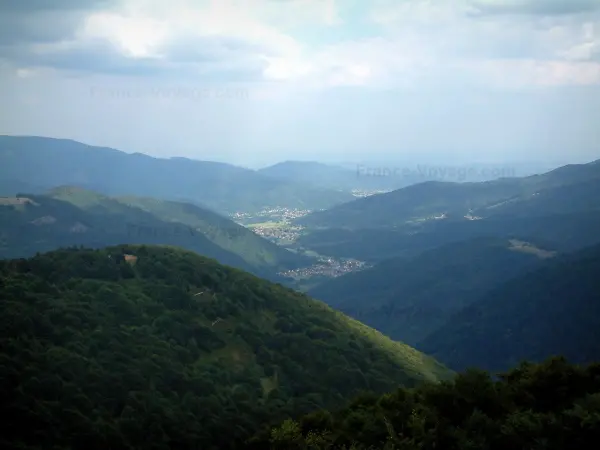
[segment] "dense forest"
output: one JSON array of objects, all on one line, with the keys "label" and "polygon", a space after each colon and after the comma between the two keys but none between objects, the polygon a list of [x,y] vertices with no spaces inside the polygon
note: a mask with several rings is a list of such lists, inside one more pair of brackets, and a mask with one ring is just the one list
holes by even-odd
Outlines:
[{"label": "dense forest", "polygon": [[600,437],[600,363],[583,366],[571,365],[563,358],[556,357],[539,364],[525,363],[495,378],[483,371],[472,369],[458,375],[455,380],[438,384],[426,383],[414,389],[401,388],[381,396],[365,394],[356,398],[344,409],[332,411],[321,410],[305,416],[296,421],[288,420],[268,433],[262,433],[253,439],[254,449],[311,450],[422,450],[426,449],[463,450],[580,450],[597,448]]},{"label": "dense forest", "polygon": [[159,246],[119,246],[100,250],[68,248],[26,259],[0,261],[0,411],[4,417],[3,448],[40,449],[54,448],[117,449],[218,449],[237,448],[256,432],[287,417],[296,417],[319,408],[339,407],[362,391],[386,392],[400,385],[413,386],[421,382],[450,379],[454,374],[431,358],[389,338],[307,296],[186,251]]}]

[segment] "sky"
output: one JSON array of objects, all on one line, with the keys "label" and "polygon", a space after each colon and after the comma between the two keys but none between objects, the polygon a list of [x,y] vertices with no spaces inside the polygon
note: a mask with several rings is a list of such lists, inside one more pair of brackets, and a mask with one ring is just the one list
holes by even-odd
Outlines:
[{"label": "sky", "polygon": [[0,0],[0,134],[60,137],[161,157],[176,156],[228,162],[253,167],[289,160],[343,161],[372,160],[426,162],[430,164],[523,161],[585,162],[600,158],[600,0],[113,0]]}]

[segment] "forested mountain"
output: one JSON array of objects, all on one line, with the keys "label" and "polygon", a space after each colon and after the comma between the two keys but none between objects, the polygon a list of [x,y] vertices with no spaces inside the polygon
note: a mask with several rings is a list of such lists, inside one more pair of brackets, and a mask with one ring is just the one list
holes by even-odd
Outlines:
[{"label": "forested mountain", "polygon": [[554,256],[552,249],[539,248],[532,244],[518,241],[492,238],[481,238],[450,244],[428,251],[414,258],[396,258],[382,262],[369,269],[330,280],[308,291],[308,295],[323,301],[391,337],[414,345],[443,324],[455,313],[475,301],[494,287],[536,266],[546,259]]},{"label": "forested mountain", "polygon": [[333,229],[313,231],[298,238],[298,245],[316,252],[336,257],[354,258],[372,262],[378,262],[400,256],[413,257],[427,250],[451,243],[482,237],[491,237],[529,241],[533,239],[542,246],[552,248],[559,251],[574,251],[600,242],[600,210],[592,210],[564,214],[534,215],[522,217],[514,215],[500,215],[481,220],[437,220],[391,229]]},{"label": "forested mountain", "polygon": [[551,355],[562,354],[574,362],[600,361],[600,246],[594,246],[549,262],[536,270],[515,278],[496,288],[480,299],[448,319],[447,323],[421,342],[417,348],[430,353],[457,370],[472,366],[490,370],[504,370],[523,360],[539,361]]},{"label": "forested mountain", "polygon": [[123,245],[100,250],[64,249],[27,259],[0,261],[0,355],[1,411],[5,421],[0,441],[2,448],[44,449],[48,448],[123,449],[141,448],[218,449],[241,448],[242,442],[265,426],[324,407],[337,407],[363,389],[382,393],[401,385],[412,386],[425,379],[434,382],[454,376],[448,369],[408,346],[388,339],[378,332],[306,296],[188,252],[167,247]]},{"label": "forested mountain", "polygon": [[321,411],[310,414],[297,421],[288,420],[270,432],[256,437],[254,449],[373,450],[411,450],[432,449],[455,450],[533,450],[592,449],[600,431],[600,363],[582,367],[570,364],[562,358],[552,358],[541,364],[526,364],[513,369],[495,380],[486,372],[473,370],[460,374],[453,382],[436,385],[424,385],[414,389],[400,389],[382,396],[362,396],[343,409],[331,412]]},{"label": "forested mountain", "polygon": [[172,223],[187,226],[192,232],[202,234],[219,247],[240,257],[256,270],[276,272],[305,266],[313,263],[310,258],[293,253],[259,236],[247,228],[238,224],[227,218],[208,210],[189,203],[168,201],[145,197],[137,197],[131,196],[110,198],[90,191],[69,187],[61,187],[53,190],[49,193],[52,197],[67,201],[87,211],[92,211],[97,214],[109,214],[114,211],[130,217],[129,223],[134,224],[133,218],[141,210],[168,224]]},{"label": "forested mountain", "polygon": [[[353,199],[352,194],[294,183],[262,175],[254,171],[222,163],[192,160],[184,158],[161,159],[142,154],[128,154],[114,149],[90,146],[75,141],[40,137],[26,137],[0,136],[0,180],[11,180],[48,189],[63,185],[74,185],[97,191],[107,195],[132,195],[197,203],[221,213],[230,213],[238,211],[253,212],[269,206],[308,209],[322,209]],[[12,194],[10,186],[5,186],[3,190]]]},{"label": "forested mountain", "polygon": [[[600,165],[593,163],[565,166],[544,174],[518,178],[506,178],[483,182],[458,183],[433,181],[413,185],[387,193],[359,199],[302,217],[297,220],[299,224],[312,227],[333,227],[353,229],[364,228],[385,228],[403,226],[408,222],[420,221],[444,215],[448,218],[465,220],[464,215],[473,215],[475,211],[484,218],[493,215],[493,209],[506,203],[522,202],[536,195],[548,197],[565,195],[562,189],[575,185],[583,184],[578,195],[583,197],[579,201],[586,211],[590,208],[600,209],[600,201],[595,194],[595,187],[600,181]],[[552,213],[574,212],[573,205],[555,199],[558,204],[552,209]],[[545,211],[537,212],[533,210],[536,215]],[[549,188],[553,192],[545,193]]]},{"label": "forested mountain", "polygon": [[583,211],[600,210],[600,199],[594,193],[600,192],[600,178],[561,186],[548,188],[527,196],[527,195],[517,197],[508,201],[476,209],[471,213],[475,216],[492,217],[500,216],[525,217],[546,216],[560,214],[576,213]]},{"label": "forested mountain", "polygon": [[26,195],[0,199],[0,258],[22,257],[55,249],[62,246],[83,245],[95,248],[125,243],[147,243],[176,245],[215,259],[224,264],[239,268],[270,279],[279,279],[275,274],[280,271],[309,265],[312,260],[281,248],[228,219],[193,205],[181,203],[129,197],[125,199],[110,198],[84,189],[69,187],[54,189],[47,195]]}]

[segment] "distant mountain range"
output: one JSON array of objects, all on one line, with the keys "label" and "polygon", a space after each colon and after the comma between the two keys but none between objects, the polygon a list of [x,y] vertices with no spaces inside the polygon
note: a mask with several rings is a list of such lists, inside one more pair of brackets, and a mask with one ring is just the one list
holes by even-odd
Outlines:
[{"label": "distant mountain range", "polygon": [[[394,228],[437,218],[467,220],[464,216],[481,216],[485,218],[500,213],[507,208],[521,208],[524,214],[530,210],[530,202],[539,202],[554,203],[553,210],[562,212],[595,209],[600,209],[600,198],[589,188],[600,184],[600,164],[590,163],[586,164],[565,166],[544,174],[518,178],[504,178],[492,181],[459,183],[433,181],[416,184],[390,192],[359,199],[299,218],[296,222],[301,225],[315,227],[356,229],[361,228]],[[572,194],[577,193],[577,204],[569,204]],[[540,196],[539,200],[534,197]]]},{"label": "distant mountain range", "polygon": [[190,202],[227,214],[237,212],[256,212],[266,207],[281,207],[305,209],[322,209],[354,199],[350,193],[307,185],[263,175],[255,171],[223,163],[193,160],[185,158],[161,159],[138,153],[130,154],[110,148],[90,146],[71,140],[35,137],[0,136],[0,195],[11,195],[24,191],[38,193],[42,190],[64,185],[73,185],[97,191],[106,195],[132,195]]},{"label": "distant mountain range", "polygon": [[215,259],[224,264],[230,265],[270,279],[282,280],[275,273],[282,271],[310,265],[312,260],[284,249],[257,235],[250,230],[228,219],[196,205],[148,198],[128,197],[109,197],[79,187],[63,186],[52,190],[46,195],[32,195],[24,193],[17,197],[0,197],[0,258],[24,257],[65,246],[80,245],[96,247],[126,243],[168,244],[182,247]]},{"label": "distant mountain range", "polygon": [[[259,173],[280,179],[316,186],[333,189],[374,191],[381,190],[393,190],[428,181],[487,181],[502,177],[517,176],[516,167],[488,164],[458,165],[437,166],[428,164],[391,162],[383,163],[369,162],[336,165],[307,161],[285,161],[265,168],[259,169]],[[530,173],[529,167],[526,174]]]}]

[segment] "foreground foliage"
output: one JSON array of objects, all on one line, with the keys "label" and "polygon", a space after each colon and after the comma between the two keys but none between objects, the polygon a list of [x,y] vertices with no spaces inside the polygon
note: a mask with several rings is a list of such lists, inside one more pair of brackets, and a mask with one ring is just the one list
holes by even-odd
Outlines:
[{"label": "foreground foliage", "polygon": [[461,374],[453,381],[436,385],[425,384],[415,389],[399,389],[383,396],[365,395],[355,400],[346,408],[334,413],[321,411],[305,416],[298,421],[288,420],[270,432],[254,439],[255,448],[291,450],[296,449],[351,449],[358,450],[373,449],[396,450],[436,449],[451,450],[554,450],[595,448],[600,438],[600,363],[583,367],[572,365],[562,358],[554,358],[537,365],[525,363],[494,380],[485,371],[469,370]]},{"label": "foreground foliage", "polygon": [[0,262],[0,412],[4,418],[0,447],[28,449],[219,449],[236,448],[263,427],[271,425],[286,417],[296,417],[319,408],[339,406],[363,390],[386,392],[402,384],[410,386],[425,380],[435,381],[453,376],[448,369],[406,345],[394,341],[308,297],[186,251],[157,246],[119,246],[101,250],[65,249],[30,258]]}]

